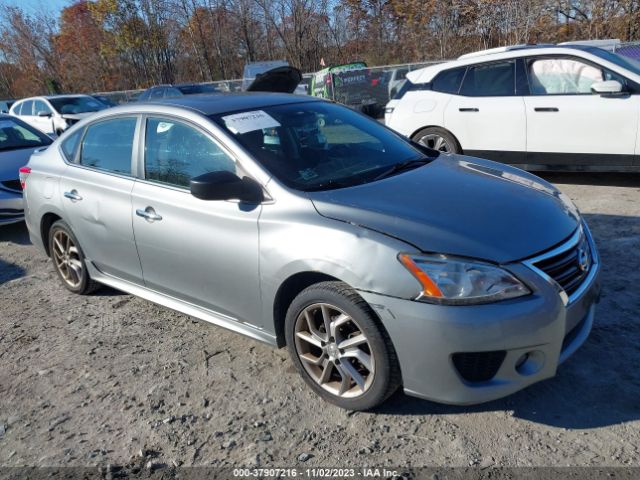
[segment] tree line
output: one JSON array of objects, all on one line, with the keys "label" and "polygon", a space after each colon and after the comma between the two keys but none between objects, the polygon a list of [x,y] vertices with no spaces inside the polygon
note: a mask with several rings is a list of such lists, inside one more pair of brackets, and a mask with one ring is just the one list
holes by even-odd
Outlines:
[{"label": "tree line", "polygon": [[241,77],[245,62],[282,59],[306,72],[313,72],[325,65],[365,60],[370,66],[453,58],[466,52],[509,44],[558,42],[579,39],[616,38],[632,42],[640,37],[640,0],[219,0],[78,0],[56,13],[30,13],[18,6],[0,6],[0,96],[17,98],[35,94],[63,92],[96,92],[144,88],[153,84],[183,82],[203,82]]}]

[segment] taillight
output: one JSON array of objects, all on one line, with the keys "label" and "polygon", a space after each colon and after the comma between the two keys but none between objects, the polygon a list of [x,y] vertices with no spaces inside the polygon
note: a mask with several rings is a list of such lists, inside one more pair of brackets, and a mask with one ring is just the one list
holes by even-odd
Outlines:
[{"label": "taillight", "polygon": [[26,180],[28,176],[31,172],[31,168],[26,166],[19,168],[19,175],[21,187],[24,190],[26,187]]}]

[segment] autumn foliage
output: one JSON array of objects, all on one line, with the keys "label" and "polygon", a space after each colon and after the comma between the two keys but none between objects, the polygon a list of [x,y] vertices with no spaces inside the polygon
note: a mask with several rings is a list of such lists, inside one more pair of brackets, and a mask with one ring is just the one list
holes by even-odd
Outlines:
[{"label": "autumn foliage", "polygon": [[17,6],[0,7],[0,97],[13,97],[52,92],[93,92],[142,88],[153,84],[239,78],[245,62],[284,58],[307,73],[319,69],[322,58],[326,64],[363,60],[374,65],[452,58],[469,51],[509,44],[555,42],[576,39],[614,38],[630,41],[640,38],[640,0],[586,0],[582,1],[524,0],[318,0],[78,0],[55,15],[44,13],[29,13]]}]

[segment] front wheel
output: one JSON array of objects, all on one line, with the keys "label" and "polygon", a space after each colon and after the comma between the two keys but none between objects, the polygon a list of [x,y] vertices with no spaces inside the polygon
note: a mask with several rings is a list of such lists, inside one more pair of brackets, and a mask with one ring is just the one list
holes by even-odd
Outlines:
[{"label": "front wheel", "polygon": [[462,150],[454,136],[446,130],[438,127],[427,127],[417,132],[412,138],[413,141],[431,149],[444,153],[461,153]]},{"label": "front wheel", "polygon": [[352,289],[342,282],[324,282],[308,287],[297,296],[288,309],[285,326],[288,347],[295,366],[307,384],[322,398],[343,408],[351,410],[367,410],[379,405],[400,386],[400,372],[395,351],[387,334],[369,305]]}]

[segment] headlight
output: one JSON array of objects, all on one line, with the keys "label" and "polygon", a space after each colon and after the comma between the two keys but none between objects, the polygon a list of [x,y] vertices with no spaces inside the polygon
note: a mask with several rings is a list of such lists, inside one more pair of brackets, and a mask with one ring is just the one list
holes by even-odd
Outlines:
[{"label": "headlight", "polygon": [[530,290],[511,274],[501,268],[485,263],[452,258],[441,255],[422,255],[400,254],[398,257],[400,261],[413,275],[421,285],[422,289],[416,300],[433,303],[458,305],[486,303],[517,297],[529,294]]}]

